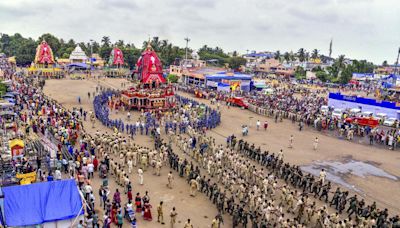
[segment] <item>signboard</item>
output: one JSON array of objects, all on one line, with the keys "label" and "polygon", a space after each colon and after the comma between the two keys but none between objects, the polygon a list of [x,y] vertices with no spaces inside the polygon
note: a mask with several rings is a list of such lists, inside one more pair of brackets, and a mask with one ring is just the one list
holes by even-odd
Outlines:
[{"label": "signboard", "polygon": [[207,86],[213,87],[217,87],[218,86],[218,82],[212,81],[207,81],[206,85],[207,83]]}]

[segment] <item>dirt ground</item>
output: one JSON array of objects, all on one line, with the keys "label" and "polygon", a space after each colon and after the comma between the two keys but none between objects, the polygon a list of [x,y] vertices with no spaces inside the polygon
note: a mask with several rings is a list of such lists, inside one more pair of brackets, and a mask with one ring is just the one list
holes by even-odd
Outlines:
[{"label": "dirt ground", "polygon": [[[292,164],[303,166],[311,165],[317,162],[332,162],[352,160],[364,162],[384,171],[394,176],[397,180],[369,175],[362,177],[353,174],[351,170],[345,173],[339,173],[340,177],[350,186],[359,190],[360,194],[366,197],[368,202],[376,201],[379,207],[387,208],[393,213],[400,214],[400,196],[399,192],[400,186],[400,152],[388,150],[352,142],[325,135],[306,127],[302,132],[298,131],[297,126],[286,120],[280,123],[274,123],[272,119],[255,114],[249,111],[236,108],[229,108],[221,105],[222,121],[221,125],[207,133],[215,138],[220,143],[225,143],[226,137],[231,134],[241,137],[241,125],[246,124],[250,126],[249,133],[244,139],[262,147],[262,149],[277,153],[282,148],[284,152],[284,159]],[[166,187],[168,168],[164,166],[160,177],[152,175],[151,171],[145,172],[144,185],[140,187],[136,173],[130,176],[133,184],[133,193],[140,192],[142,196],[145,191],[149,191],[153,208],[153,222],[145,222],[141,217],[137,215],[139,227],[164,227],[156,222],[156,208],[160,200],[164,200],[164,214],[165,226],[169,226],[169,213],[172,207],[176,207],[178,214],[178,222],[177,227],[182,227],[187,218],[191,219],[195,227],[209,227],[212,219],[217,213],[215,206],[202,194],[198,194],[195,198],[189,196],[189,185],[175,173],[175,187],[171,190]],[[99,82],[92,80],[64,80],[48,80],[44,89],[45,94],[53,98],[69,109],[80,106],[77,99],[79,95],[82,100],[81,106],[88,111],[93,110],[92,97],[88,99],[87,93],[95,91],[96,86]],[[123,79],[101,79],[100,85],[113,88],[121,88],[121,82],[127,82]],[[111,130],[104,127],[97,121],[93,129],[90,123],[86,122],[85,129],[90,132]],[[139,145],[154,146],[150,138],[143,136],[139,136],[134,139]],[[267,132],[263,130],[257,131],[255,126],[257,120],[270,122]],[[221,227],[232,227],[232,219],[225,215],[225,224]],[[319,139],[319,144],[317,152],[312,149],[314,139],[317,135]],[[294,149],[288,148],[290,134],[294,136]],[[124,189],[117,186],[113,179],[110,179],[111,193],[117,188]],[[93,187],[97,190],[101,181],[97,176],[93,181]],[[198,101],[209,104],[207,100],[202,99]],[[189,94],[180,94],[186,96],[195,98]],[[120,114],[121,119],[125,114]],[[127,223],[123,227],[129,227]],[[133,112],[133,116],[138,115]],[[358,169],[357,165],[354,169]]]}]

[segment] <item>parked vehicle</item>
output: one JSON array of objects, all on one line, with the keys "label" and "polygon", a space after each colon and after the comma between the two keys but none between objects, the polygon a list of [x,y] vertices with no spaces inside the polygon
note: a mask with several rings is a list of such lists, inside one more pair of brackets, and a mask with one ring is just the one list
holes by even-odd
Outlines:
[{"label": "parked vehicle", "polygon": [[329,106],[323,105],[325,106],[321,106],[320,110],[321,114],[327,115],[329,111]]},{"label": "parked vehicle", "polygon": [[362,112],[361,115],[363,117],[372,117],[373,116],[373,112],[365,111],[366,112]]},{"label": "parked vehicle", "polygon": [[230,97],[232,98],[228,98],[227,101],[228,102],[232,105],[238,106],[247,109],[249,105],[247,101],[242,97]]},{"label": "parked vehicle", "polygon": [[361,113],[361,109],[357,108],[353,108],[349,110],[349,115],[353,117],[359,116]]},{"label": "parked vehicle", "polygon": [[375,119],[378,119],[379,121],[383,121],[387,118],[387,114],[383,113],[378,113],[375,115]]},{"label": "parked vehicle", "polygon": [[332,117],[338,119],[342,119],[343,114],[343,110],[338,108],[336,109],[334,109],[332,113]]},{"label": "parked vehicle", "polygon": [[362,126],[368,126],[374,128],[378,126],[379,125],[379,121],[371,117],[354,117],[350,118],[346,118],[345,122],[350,123],[356,124]]},{"label": "parked vehicle", "polygon": [[384,126],[395,127],[395,124],[396,126],[398,122],[396,118],[391,117],[386,119],[385,119],[383,123]]}]

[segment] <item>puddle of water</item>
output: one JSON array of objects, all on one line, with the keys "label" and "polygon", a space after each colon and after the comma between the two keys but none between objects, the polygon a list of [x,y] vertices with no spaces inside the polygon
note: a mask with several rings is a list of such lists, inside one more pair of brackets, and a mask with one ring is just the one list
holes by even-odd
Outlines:
[{"label": "puddle of water", "polygon": [[344,178],[348,175],[353,175],[364,178],[368,176],[374,176],[391,179],[391,180],[398,181],[400,178],[396,176],[392,175],[377,167],[369,163],[349,159],[343,162],[337,161],[317,161],[310,165],[300,167],[304,171],[312,174],[318,176],[321,169],[325,169],[327,173],[327,180],[341,185],[347,188],[352,189],[358,192],[362,191],[353,185],[347,182]]}]

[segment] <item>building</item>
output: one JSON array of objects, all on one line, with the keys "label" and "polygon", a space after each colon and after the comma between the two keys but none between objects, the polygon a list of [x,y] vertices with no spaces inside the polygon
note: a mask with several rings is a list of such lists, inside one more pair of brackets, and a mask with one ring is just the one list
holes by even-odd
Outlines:
[{"label": "building", "polygon": [[209,67],[201,67],[197,68],[192,68],[183,70],[181,80],[184,84],[189,84],[196,85],[204,87],[205,85],[205,76],[207,75],[211,75],[225,72],[226,70],[225,68]]},{"label": "building", "polygon": [[[92,56],[92,65],[96,67],[103,67],[105,66],[105,62],[104,59],[102,59],[98,53],[93,53]],[[90,65],[90,62],[89,63]]]},{"label": "building", "polygon": [[252,76],[251,75],[232,72],[221,72],[214,74],[205,76],[205,82],[206,86],[210,88],[214,88],[218,90],[226,90],[226,88],[231,91],[239,90],[244,91],[250,91],[250,85],[252,80]]},{"label": "building", "polygon": [[263,62],[267,59],[269,59],[274,58],[275,54],[271,52],[259,52],[261,53],[251,52],[253,53],[243,55],[243,58],[245,58],[247,62],[246,63],[245,67],[248,68],[253,68],[253,69]]},{"label": "building", "polygon": [[187,74],[189,70],[192,69],[201,68],[206,67],[206,61],[197,59],[188,59],[186,60],[180,60],[178,65],[170,65],[169,69],[169,73],[177,76],[180,78],[181,78],[185,71]]}]

